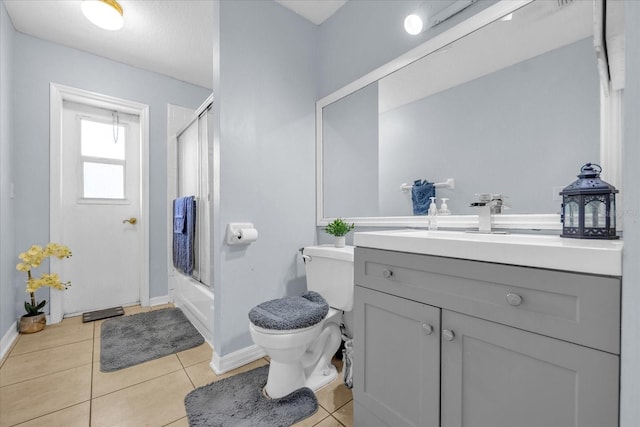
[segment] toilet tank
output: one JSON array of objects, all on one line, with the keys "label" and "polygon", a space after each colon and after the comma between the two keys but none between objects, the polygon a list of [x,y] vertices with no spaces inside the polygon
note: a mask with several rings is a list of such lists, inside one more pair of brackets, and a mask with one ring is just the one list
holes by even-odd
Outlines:
[{"label": "toilet tank", "polygon": [[319,246],[311,246],[303,248],[303,255],[310,257],[305,259],[305,268],[307,280],[307,289],[318,293],[323,296],[330,306],[336,309],[347,311],[351,311],[353,307],[354,293],[354,246],[346,246],[340,249],[332,245],[321,245]]}]

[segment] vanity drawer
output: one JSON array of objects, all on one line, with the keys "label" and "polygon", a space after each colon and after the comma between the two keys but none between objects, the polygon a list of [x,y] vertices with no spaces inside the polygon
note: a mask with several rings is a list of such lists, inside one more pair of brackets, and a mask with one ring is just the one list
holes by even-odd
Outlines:
[{"label": "vanity drawer", "polygon": [[355,281],[357,285],[500,323],[529,331],[617,354],[620,350],[620,300],[621,284],[619,278],[466,260],[357,247],[355,251]]}]

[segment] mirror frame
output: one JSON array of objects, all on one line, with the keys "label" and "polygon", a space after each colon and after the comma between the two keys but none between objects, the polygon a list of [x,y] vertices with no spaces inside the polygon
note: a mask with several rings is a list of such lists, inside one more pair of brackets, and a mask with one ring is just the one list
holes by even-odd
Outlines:
[{"label": "mirror frame", "polygon": [[[528,4],[536,0],[501,0],[380,67],[323,98],[316,102],[316,226],[325,226],[335,218],[324,217],[323,154],[323,108],[408,65]],[[621,153],[620,144],[621,110],[618,106],[621,98],[619,93],[609,93],[609,80],[600,67],[601,88],[600,165],[607,171],[605,179],[620,190],[620,173]],[[501,214],[493,216],[493,228],[498,229],[531,230],[561,230],[560,214]],[[428,227],[429,219],[425,216],[403,216],[381,217],[347,217],[342,219],[359,227]],[[452,215],[438,217],[438,227],[443,228],[462,229],[475,228],[478,224],[478,215]],[[602,20],[594,18],[595,40],[602,40],[602,34],[599,34]],[[602,0],[594,0],[594,16],[602,16]]]}]

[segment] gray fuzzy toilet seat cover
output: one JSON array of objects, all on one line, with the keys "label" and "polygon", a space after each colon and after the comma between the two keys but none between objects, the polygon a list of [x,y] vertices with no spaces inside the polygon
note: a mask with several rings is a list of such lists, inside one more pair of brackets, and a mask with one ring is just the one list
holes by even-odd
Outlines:
[{"label": "gray fuzzy toilet seat cover", "polygon": [[317,324],[322,321],[329,311],[329,305],[320,294],[310,291],[301,296],[290,296],[261,303],[250,310],[249,315],[250,321],[255,325],[262,328],[274,330],[288,330],[305,328]]}]

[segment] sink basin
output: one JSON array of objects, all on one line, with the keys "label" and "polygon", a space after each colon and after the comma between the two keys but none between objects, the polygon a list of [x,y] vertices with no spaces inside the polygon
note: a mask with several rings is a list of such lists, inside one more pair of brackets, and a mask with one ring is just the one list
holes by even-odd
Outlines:
[{"label": "sink basin", "polygon": [[516,234],[491,234],[469,233],[461,231],[437,231],[413,229],[401,229],[388,231],[358,232],[354,234],[354,245],[364,247],[473,260],[526,266],[604,275],[621,276],[622,268],[622,254],[623,242],[619,240],[588,240],[561,238],[561,236]]}]

